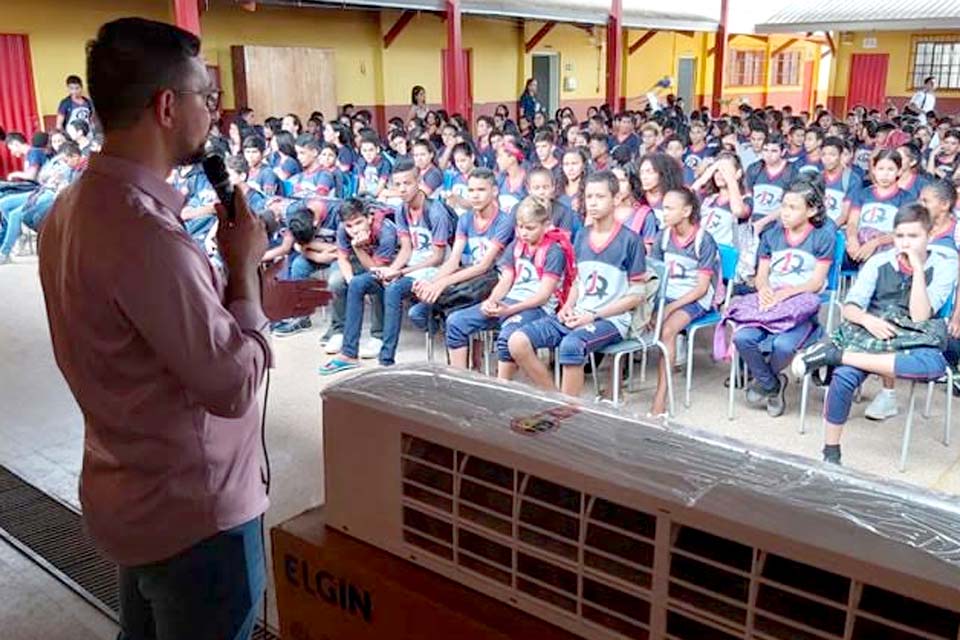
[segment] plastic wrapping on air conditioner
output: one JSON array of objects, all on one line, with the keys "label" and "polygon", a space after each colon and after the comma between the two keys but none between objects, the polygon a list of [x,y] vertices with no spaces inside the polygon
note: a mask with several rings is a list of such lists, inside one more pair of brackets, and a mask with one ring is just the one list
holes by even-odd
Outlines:
[{"label": "plastic wrapping on air conditioner", "polygon": [[960,638],[960,502],[770,450],[749,449],[743,443],[684,428],[665,429],[588,405],[569,405],[561,396],[541,394],[527,387],[429,366],[378,370],[345,380],[324,392],[324,441],[327,514],[330,525],[589,638],[671,638],[675,640],[746,638],[813,638],[857,640],[888,638]]}]

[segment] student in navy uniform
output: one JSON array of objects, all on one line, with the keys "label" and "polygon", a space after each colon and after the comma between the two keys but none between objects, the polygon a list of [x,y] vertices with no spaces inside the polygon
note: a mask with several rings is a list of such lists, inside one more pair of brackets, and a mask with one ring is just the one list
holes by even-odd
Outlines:
[{"label": "student in navy uniform", "polygon": [[249,180],[250,171],[248,162],[243,155],[231,155],[226,158],[225,163],[230,183],[243,192],[249,208],[256,216],[261,217],[266,209],[268,200],[266,196],[261,190],[259,185]]},{"label": "student in navy uniform", "polygon": [[930,177],[925,173],[920,149],[912,141],[899,146],[897,150],[902,159],[902,171],[898,183],[901,189],[909,194],[915,201],[919,196],[922,190],[930,181]]},{"label": "student in navy uniform", "polygon": [[642,193],[642,188],[635,164],[631,162],[624,165],[617,164],[611,170],[618,181],[618,190],[616,200],[615,220],[638,235],[644,244],[645,254],[649,252],[659,229],[656,216],[652,209],[638,198],[637,194]]},{"label": "student in navy uniform", "polygon": [[928,164],[928,171],[933,178],[944,178],[952,180],[960,167],[960,129],[950,129],[943,135],[940,146],[935,153],[931,154]]},{"label": "student in navy uniform", "polygon": [[444,173],[444,200],[459,216],[471,208],[467,197],[469,176],[475,167],[475,154],[472,144],[465,142],[455,143],[452,153],[451,167]]},{"label": "student in navy uniform", "polygon": [[[19,171],[14,171],[7,174],[7,180],[14,180],[35,181],[41,169],[48,159],[44,148],[48,140],[45,134],[42,134],[43,145],[28,144],[24,135],[18,132],[11,132],[6,134],[5,143],[13,158],[23,158],[23,169]],[[40,141],[39,137],[35,141]]]},{"label": "student in navy uniform", "polygon": [[713,155],[706,141],[707,135],[706,127],[702,121],[698,120],[694,120],[690,124],[688,132],[689,140],[689,145],[684,151],[682,161],[685,167],[689,168],[695,178],[698,174],[698,170],[705,159]]},{"label": "student in navy uniform", "polygon": [[428,200],[421,190],[419,171],[411,159],[400,159],[394,165],[392,171],[392,191],[402,199],[401,209],[396,218],[397,231],[400,247],[392,264],[372,270],[384,291],[384,317],[382,346],[378,361],[383,365],[393,365],[402,325],[404,300],[412,298],[414,285],[435,275],[446,254],[451,235],[450,216],[441,202]]},{"label": "student in navy uniform", "polygon": [[497,164],[499,171],[497,178],[497,184],[499,208],[506,212],[512,212],[519,202],[527,196],[526,185],[526,172],[523,168],[524,156],[523,152],[511,142],[504,142],[497,153]]},{"label": "student in navy uniform", "polygon": [[476,158],[478,167],[487,168],[492,170],[496,168],[496,150],[491,140],[491,136],[496,129],[493,119],[488,116],[479,116],[476,120]]},{"label": "student in navy uniform", "polygon": [[[916,321],[932,319],[956,288],[957,276],[956,264],[945,260],[940,253],[930,251],[928,246],[931,223],[929,213],[921,204],[904,205],[895,215],[895,249],[875,255],[865,263],[847,296],[843,310],[845,320],[863,327],[879,339],[891,338],[896,332],[886,318],[894,311]],[[830,341],[822,341],[795,357],[791,368],[797,376],[825,367],[833,367],[826,403],[826,430],[824,460],[836,464],[841,462],[840,439],[857,390],[870,374],[909,379],[938,378],[947,366],[942,352],[935,348],[916,348],[892,353],[866,353],[843,350]]]},{"label": "student in navy uniform", "polygon": [[216,220],[215,204],[218,200],[215,192],[200,164],[183,165],[174,171],[172,185],[185,197],[185,205],[179,214],[187,231],[199,246],[206,252],[206,239]]},{"label": "student in navy uniform", "polygon": [[765,123],[761,121],[752,119],[747,122],[748,130],[748,137],[747,141],[741,144],[738,150],[741,160],[742,165],[748,173],[751,172],[753,166],[757,163],[762,161],[763,149],[767,139],[770,134],[768,129]]},{"label": "student in navy uniform", "polygon": [[804,143],[804,155],[803,160],[795,163],[801,173],[807,172],[818,174],[822,172],[823,168],[821,157],[821,149],[825,139],[824,131],[817,126],[812,126],[805,132]]},{"label": "student in navy uniform", "polygon": [[85,122],[91,129],[94,124],[94,108],[90,99],[83,95],[83,83],[79,76],[71,75],[66,78],[65,84],[68,90],[68,96],[61,100],[58,106],[57,112],[56,129],[64,132],[69,124],[76,122]]},{"label": "student in navy uniform", "polygon": [[604,134],[593,134],[589,136],[588,146],[591,160],[591,166],[593,171],[601,171],[608,170],[611,164],[611,160],[609,152],[610,148],[609,138]]},{"label": "student in navy uniform", "polygon": [[844,203],[852,187],[856,185],[852,170],[843,165],[843,158],[846,145],[843,140],[838,137],[828,137],[824,141],[821,151],[821,162],[823,166],[822,176],[824,181],[824,203],[827,217],[839,226],[845,223],[844,212]]},{"label": "student in navy uniform", "polygon": [[897,183],[902,165],[902,158],[896,150],[886,149],[875,154],[873,161],[873,176],[875,185],[852,191],[847,200],[847,212],[845,216],[847,242],[846,249],[848,258],[845,263],[845,268],[856,268],[877,252],[893,244],[894,219],[900,207],[912,200],[909,194],[900,189]]},{"label": "student in navy uniform", "polygon": [[635,125],[632,117],[630,113],[624,112],[617,115],[614,120],[615,133],[614,133],[611,150],[621,146],[626,147],[629,151],[631,157],[638,157],[641,144],[641,141],[635,132]]},{"label": "student in navy uniform", "polygon": [[530,162],[531,168],[542,167],[552,172],[555,183],[559,183],[562,177],[562,165],[557,150],[554,133],[549,129],[545,129],[537,132],[534,138],[534,144],[535,158]]},{"label": "student in navy uniform", "polygon": [[709,164],[691,188],[694,192],[702,195],[701,210],[701,227],[713,236],[715,242],[719,245],[737,246],[739,235],[738,225],[748,221],[751,213],[752,199],[745,186],[743,171],[736,153],[724,151]]},{"label": "student in navy uniform", "polygon": [[537,349],[559,347],[559,362],[563,369],[561,392],[574,397],[580,396],[584,382],[584,366],[590,353],[623,340],[629,331],[632,310],[642,301],[642,290],[639,286],[647,277],[643,246],[638,236],[618,223],[614,216],[618,183],[611,171],[594,172],[586,178],[585,197],[589,226],[576,238],[577,279],[566,301],[557,314],[523,326],[513,333],[508,342],[509,353],[516,364],[539,388],[550,390],[555,389],[552,373],[537,356]]},{"label": "student in navy uniform", "polygon": [[443,174],[434,162],[435,156],[435,150],[432,144],[429,140],[416,140],[412,146],[412,157],[414,162],[418,169],[420,176],[420,188],[427,197],[432,197],[434,193],[443,186]]},{"label": "student in navy uniform", "polygon": [[356,158],[352,147],[353,142],[351,133],[348,128],[338,122],[328,122],[324,124],[323,142],[335,145],[337,149],[337,159],[336,166],[341,171],[348,174],[354,171],[353,170]]},{"label": "student in navy uniform", "polygon": [[802,163],[805,156],[805,150],[806,130],[802,124],[792,124],[789,130],[788,137],[788,147],[785,156],[786,160],[791,164]]},{"label": "student in navy uniform", "polygon": [[572,210],[583,223],[584,217],[584,202],[583,195],[589,160],[588,152],[579,147],[566,149],[562,158],[563,177],[560,184],[558,201]]},{"label": "student in navy uniform", "polygon": [[708,313],[713,307],[717,269],[718,248],[711,235],[700,227],[700,201],[688,187],[667,191],[663,200],[664,225],[654,242],[650,258],[664,261],[668,280],[660,340],[667,346],[667,356],[658,364],[658,383],[651,409],[652,416],[666,415],[667,388],[666,367],[673,365],[676,337],[693,321]]},{"label": "student in navy uniform", "polygon": [[684,184],[684,179],[680,163],[664,153],[656,153],[640,158],[638,174],[642,191],[638,198],[639,202],[651,208],[656,216],[658,228],[663,228],[663,213],[662,204],[664,195],[669,191],[682,188]]},{"label": "student in navy uniform", "polygon": [[[796,295],[803,293],[818,293],[823,290],[833,259],[837,227],[826,217],[822,180],[816,175],[800,175],[789,187],[783,199],[780,218],[761,236],[756,277],[757,294],[760,310],[769,309]],[[785,396],[787,377],[779,372],[786,368],[799,350],[821,337],[822,331],[815,316],[776,335],[760,327],[742,327],[735,331],[733,338],[738,354],[745,362],[754,379],[746,388],[746,400],[751,406],[764,408],[772,418],[782,416],[786,407]]]},{"label": "student in navy uniform", "polygon": [[567,269],[567,260],[561,242],[566,242],[569,248],[569,239],[553,226],[549,210],[534,198],[529,197],[519,203],[516,210],[516,238],[507,246],[499,260],[500,277],[497,285],[486,300],[473,306],[453,312],[446,320],[446,343],[451,367],[467,369],[469,338],[480,331],[500,329],[497,341],[498,365],[498,378],[511,380],[517,371],[508,349],[509,338],[521,326],[555,313],[558,305],[558,290]]},{"label": "student in navy uniform", "polygon": [[[395,260],[398,249],[398,236],[395,224],[379,212],[375,203],[355,198],[345,201],[341,209],[340,224],[337,231],[338,269],[330,276],[329,287],[334,294],[332,327],[342,327],[343,334],[339,338],[335,332],[324,347],[327,354],[337,355],[318,369],[321,375],[328,375],[354,368],[359,365],[359,359],[377,357],[382,347],[384,289],[377,275],[377,269],[388,266]],[[367,295],[371,296],[372,318],[369,342],[361,345],[360,340],[363,322],[364,302]]]},{"label": "student in navy uniform", "polygon": [[356,163],[357,183],[356,195],[367,194],[374,198],[378,198],[384,191],[390,174],[390,164],[383,155],[380,146],[380,141],[375,131],[366,128],[360,135],[360,155]]},{"label": "student in navy uniform", "polygon": [[303,170],[297,158],[296,140],[291,133],[284,131],[280,131],[275,134],[271,141],[271,147],[273,151],[274,162],[273,168],[277,176],[281,180],[287,180],[298,174]]},{"label": "student in navy uniform", "polygon": [[918,200],[930,211],[932,227],[931,231],[930,250],[940,252],[949,260],[958,260],[960,249],[960,225],[953,212],[957,197],[957,187],[949,180],[937,180],[927,184],[921,192]]},{"label": "student in navy uniform", "polygon": [[264,154],[266,147],[265,139],[257,135],[252,135],[245,138],[242,145],[243,155],[249,167],[247,182],[254,186],[264,195],[270,197],[277,195],[280,191],[279,179],[274,171],[264,162]]},{"label": "student in navy uniform", "polygon": [[527,193],[538,201],[548,212],[553,226],[569,233],[571,238],[575,238],[582,226],[581,222],[571,209],[559,201],[556,196],[557,192],[552,171],[543,167],[537,167],[527,173]]},{"label": "student in navy uniform", "polygon": [[871,159],[874,152],[877,147],[877,130],[878,126],[876,122],[870,120],[863,123],[860,130],[860,142],[854,151],[853,164],[859,167],[864,174],[868,173],[871,165]]},{"label": "student in navy uniform", "polygon": [[795,169],[784,158],[784,139],[778,134],[771,134],[763,145],[762,161],[749,168],[746,175],[746,185],[751,191],[753,199],[753,207],[751,218],[756,224],[767,217],[766,222],[760,223],[760,230],[774,218],[767,218],[778,211],[786,188],[794,181]]}]

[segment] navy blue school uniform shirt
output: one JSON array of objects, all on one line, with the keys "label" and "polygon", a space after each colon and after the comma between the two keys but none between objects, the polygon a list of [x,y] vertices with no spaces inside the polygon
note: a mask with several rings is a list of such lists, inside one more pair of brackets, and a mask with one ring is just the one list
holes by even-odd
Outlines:
[{"label": "navy blue school uniform shirt", "polygon": [[443,172],[436,166],[432,164],[421,174],[420,181],[422,190],[429,196],[433,195],[436,190],[442,188],[444,181]]},{"label": "navy blue school uniform shirt", "polygon": [[664,262],[668,279],[666,293],[666,297],[671,300],[677,300],[696,288],[701,272],[711,276],[711,283],[706,293],[694,302],[707,311],[711,309],[715,290],[713,280],[716,273],[718,250],[717,245],[710,234],[705,232],[697,224],[686,238],[679,238],[672,228],[664,228],[658,234],[651,249],[651,257]]},{"label": "navy blue school uniform shirt", "polygon": [[[439,201],[424,199],[423,208],[419,210],[414,210],[404,203],[396,218],[398,237],[410,239],[412,252],[406,266],[415,267],[428,261],[433,255],[435,247],[447,247],[451,236],[450,219],[446,209]],[[406,276],[416,280],[430,279],[438,271],[437,266],[414,271]]]},{"label": "navy blue school uniform shirt", "polygon": [[751,166],[747,173],[746,182],[752,193],[753,201],[752,220],[760,219],[777,210],[782,202],[783,196],[789,186],[795,178],[795,168],[785,161],[781,169],[774,173],[770,172],[765,163],[761,161]]},{"label": "navy blue school uniform shirt", "polygon": [[288,179],[302,172],[302,168],[298,160],[295,158],[281,154],[277,154],[278,156],[276,168],[278,168],[288,174]]},{"label": "navy blue school uniform shirt", "polygon": [[272,196],[280,194],[280,181],[273,169],[264,163],[255,169],[251,169],[248,174],[248,183],[255,185],[257,189],[267,196]]},{"label": "navy blue school uniform shirt", "polygon": [[[595,240],[596,231],[588,226],[578,236],[574,244],[578,272],[577,277],[578,296],[574,311],[593,313],[605,306],[625,296],[633,285],[646,279],[646,257],[642,241],[637,234],[618,223],[604,241]],[[628,310],[616,316],[606,317],[619,331],[623,338],[628,334],[633,312]]]},{"label": "navy blue school uniform shirt", "polygon": [[900,187],[909,194],[915,200],[919,199],[920,193],[925,186],[930,183],[930,178],[927,174],[912,173],[908,181]]},{"label": "navy blue school uniform shirt", "polygon": [[46,152],[44,149],[36,147],[32,147],[27,153],[24,164],[26,168],[36,166],[38,170],[44,166],[48,159]]},{"label": "navy blue school uniform shirt", "polygon": [[[377,227],[371,229],[372,238],[369,239],[364,248],[370,253],[371,257],[378,266],[383,266],[391,264],[397,254],[398,246],[398,238],[396,225],[388,219],[383,219]],[[343,221],[337,226],[336,242],[339,253],[348,260],[357,254]]]},{"label": "navy blue school uniform shirt", "polygon": [[624,146],[629,149],[632,157],[634,157],[638,155],[641,144],[641,139],[636,133],[632,133],[622,140],[616,137],[611,138],[611,145],[608,149],[612,150],[620,146]]},{"label": "navy blue school uniform shirt", "polygon": [[882,195],[876,186],[869,186],[851,191],[847,199],[850,204],[850,216],[859,211],[857,231],[858,238],[861,243],[879,235],[890,234],[894,229],[894,217],[901,206],[913,201],[910,195],[897,187]]},{"label": "navy blue school uniform shirt", "polygon": [[501,210],[512,212],[521,201],[527,196],[526,183],[526,172],[522,172],[520,177],[517,181],[512,182],[506,173],[500,175],[497,179],[499,205]]},{"label": "navy blue school uniform shirt", "polygon": [[796,151],[788,150],[785,155],[786,161],[792,165],[800,163],[802,164],[805,160],[806,155],[804,150],[802,147]]},{"label": "navy blue school uniform shirt", "polygon": [[825,189],[825,197],[824,202],[827,215],[832,221],[836,222],[842,214],[844,201],[848,198],[849,193],[853,190],[859,188],[859,184],[855,182],[856,179],[852,172],[847,172],[842,169],[833,173],[825,172],[822,174],[824,179]]},{"label": "navy blue school uniform shirt", "polygon": [[817,263],[831,263],[833,259],[837,228],[831,221],[827,221],[818,228],[809,223],[798,233],[789,232],[779,220],[761,234],[757,260],[770,262],[769,283],[772,289],[801,286],[811,280]]},{"label": "navy blue school uniform shirt", "polygon": [[86,97],[81,97],[81,101],[77,103],[69,95],[59,102],[57,112],[64,117],[63,129],[66,130],[67,125],[77,122],[86,122],[92,129],[93,123],[93,117],[94,109],[91,100]]},{"label": "navy blue school uniform shirt", "polygon": [[[737,227],[741,219],[734,216],[729,198],[726,194],[714,193],[703,198],[701,206],[701,225],[714,239],[717,244],[736,246]],[[748,212],[748,217],[743,220],[749,219],[749,214],[752,210],[752,197],[748,195],[742,195],[743,202]]]},{"label": "navy blue school uniform shirt", "polygon": [[368,163],[361,155],[356,159],[356,173],[358,178],[357,193],[365,193],[378,194],[379,192],[381,183],[388,180],[390,173],[390,165],[382,154],[378,153],[372,162]]},{"label": "navy blue school uniform shirt", "polygon": [[960,256],[960,225],[956,218],[952,218],[948,227],[943,231],[932,236],[931,240],[928,246],[930,251],[940,253],[949,260],[957,261]]},{"label": "navy blue school uniform shirt", "polygon": [[468,211],[459,218],[456,231],[456,239],[465,239],[465,245],[461,258],[461,266],[466,267],[480,263],[490,251],[500,251],[514,240],[515,222],[513,216],[509,213],[498,210],[495,216],[484,225],[473,211]]},{"label": "navy blue school uniform shirt", "polygon": [[[702,164],[704,160],[712,155],[710,148],[705,142],[701,147],[697,148],[691,145],[684,151],[683,160],[684,167],[690,170],[690,174],[694,175],[698,167]],[[685,177],[687,172],[685,170]]]},{"label": "navy blue school uniform shirt", "polygon": [[349,173],[353,171],[353,168],[356,161],[356,155],[353,150],[353,149],[345,145],[339,148],[337,158],[337,165],[340,170]]},{"label": "navy blue school uniform shirt", "polygon": [[486,168],[493,170],[496,170],[496,152],[492,145],[488,144],[484,147],[478,142],[476,149],[476,166]]},{"label": "navy blue school uniform shirt", "polygon": [[[532,249],[516,238],[505,249],[498,261],[498,267],[501,273],[513,277],[513,284],[503,300],[508,303],[520,303],[536,295],[543,280],[548,279],[559,281],[563,276],[566,266],[566,258],[559,244],[554,243],[547,249],[542,268],[542,275],[538,273],[534,262],[537,249]],[[556,293],[541,307],[545,313],[554,313],[558,304]],[[521,243],[519,250],[516,246]]]}]

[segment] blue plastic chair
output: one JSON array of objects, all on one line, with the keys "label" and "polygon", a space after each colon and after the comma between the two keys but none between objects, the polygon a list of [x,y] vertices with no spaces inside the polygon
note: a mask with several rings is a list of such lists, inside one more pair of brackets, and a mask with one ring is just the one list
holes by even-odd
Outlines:
[{"label": "blue plastic chair", "polygon": [[[722,319],[721,313],[717,310],[713,310],[689,324],[685,330],[687,337],[686,372],[686,377],[684,406],[689,408],[692,383],[693,361],[693,352],[696,332],[700,329],[718,325]],[[718,245],[721,267],[721,276],[726,285],[726,293],[723,305],[728,305],[732,296],[733,286],[736,276],[736,269],[739,259],[739,250],[733,246],[725,245]]]},{"label": "blue plastic chair", "polygon": [[289,179],[280,180],[282,196],[287,197],[291,197],[294,192],[294,186],[293,181]]}]

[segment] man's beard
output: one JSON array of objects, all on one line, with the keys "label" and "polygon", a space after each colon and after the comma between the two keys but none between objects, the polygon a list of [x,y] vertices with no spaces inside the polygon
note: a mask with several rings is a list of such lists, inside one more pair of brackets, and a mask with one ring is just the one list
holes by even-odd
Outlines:
[{"label": "man's beard", "polygon": [[196,164],[202,161],[206,154],[205,141],[192,150],[181,155],[178,161],[178,166],[182,166]]}]

